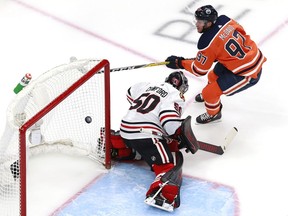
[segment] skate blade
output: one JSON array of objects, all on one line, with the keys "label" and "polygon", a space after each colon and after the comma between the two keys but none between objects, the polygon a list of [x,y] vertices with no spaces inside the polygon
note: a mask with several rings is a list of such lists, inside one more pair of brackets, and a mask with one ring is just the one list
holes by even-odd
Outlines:
[{"label": "skate blade", "polygon": [[145,199],[144,202],[145,203],[156,208],[158,208],[165,211],[172,212],[173,212],[174,208],[173,205],[174,203],[171,204],[167,203],[163,200],[162,204],[160,203],[156,203],[158,202],[154,199],[152,198],[154,197],[149,197]]},{"label": "skate blade", "polygon": [[205,125],[210,124],[219,123],[223,121],[220,119],[212,121],[211,121],[207,123],[199,123],[195,121],[195,125]]}]

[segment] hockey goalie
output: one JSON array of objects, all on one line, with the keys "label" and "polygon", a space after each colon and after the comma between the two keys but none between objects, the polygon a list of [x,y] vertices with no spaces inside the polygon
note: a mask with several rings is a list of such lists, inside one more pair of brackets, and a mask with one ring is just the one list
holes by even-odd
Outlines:
[{"label": "hockey goalie", "polygon": [[[138,83],[130,87],[127,92],[127,98],[131,105],[127,113],[122,119],[120,128],[120,132],[111,132],[112,154],[112,158],[120,160],[123,159],[142,159],[149,165],[156,176],[146,194],[145,203],[166,211],[172,211],[180,206],[180,189],[182,181],[182,171],[183,157],[179,149],[185,148],[187,152],[189,151],[193,153],[197,152],[199,146],[191,128],[191,116],[184,119],[181,118],[183,108],[185,103],[184,94],[188,89],[188,81],[182,71],[175,71],[166,78],[165,82],[153,83]],[[174,158],[172,152],[176,152]]]}]

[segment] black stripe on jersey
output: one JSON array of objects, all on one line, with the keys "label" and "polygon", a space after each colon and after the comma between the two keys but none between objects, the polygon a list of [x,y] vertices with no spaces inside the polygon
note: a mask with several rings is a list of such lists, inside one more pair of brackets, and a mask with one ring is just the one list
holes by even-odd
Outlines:
[{"label": "black stripe on jersey", "polygon": [[135,126],[140,125],[146,125],[144,124],[148,125],[152,125],[160,129],[161,130],[163,129],[159,127],[160,126],[155,123],[151,122],[143,122],[145,121],[141,122],[129,122],[122,120],[121,122],[128,125],[137,125]]},{"label": "black stripe on jersey", "polygon": [[131,86],[127,91],[128,95],[131,96]]},{"label": "black stripe on jersey", "polygon": [[129,131],[121,129],[120,130],[120,131],[131,134],[138,133],[140,133],[140,131]]},{"label": "black stripe on jersey", "polygon": [[259,57],[255,63],[256,64],[254,64],[250,67],[236,73],[238,75],[244,74],[248,71],[252,70],[256,67],[257,67],[259,63],[262,58],[263,55],[261,51],[259,49],[260,54]]}]

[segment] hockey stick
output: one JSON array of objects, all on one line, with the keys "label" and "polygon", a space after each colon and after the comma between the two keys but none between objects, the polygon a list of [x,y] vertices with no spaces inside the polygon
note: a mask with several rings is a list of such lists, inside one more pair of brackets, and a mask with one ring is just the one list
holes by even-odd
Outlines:
[{"label": "hockey stick", "polygon": [[[166,65],[170,63],[168,62],[164,61],[166,62],[159,62],[146,64],[138,65],[129,66],[116,68],[110,69],[110,72],[114,72],[126,70],[130,70],[144,68],[157,66]],[[71,56],[70,59],[70,63],[77,61],[77,58],[75,56]],[[97,73],[104,73],[104,70],[102,70]],[[94,60],[97,61],[101,61],[99,60]]]},{"label": "hockey stick", "polygon": [[[110,72],[114,72],[126,70],[130,70],[144,68],[158,66],[165,65],[169,63],[170,62],[159,62],[157,63],[152,63],[139,65],[129,66],[116,68],[110,69]],[[104,73],[104,70],[102,70],[97,73]]]},{"label": "hockey stick", "polygon": [[225,150],[226,152],[227,147],[233,140],[237,134],[238,133],[238,129],[235,127],[233,127],[229,132],[224,139],[224,141],[223,145],[218,146],[204,142],[200,141],[198,141],[201,150],[202,150],[213,153],[220,155],[224,154]]},{"label": "hockey stick", "polygon": [[[221,155],[226,151],[228,145],[232,142],[238,131],[236,127],[233,127],[229,132],[224,139],[224,141],[223,145],[217,146],[219,145],[216,145],[201,141],[198,141],[199,147],[201,150],[216,154]],[[144,133],[149,133],[153,135],[158,136],[162,138],[167,138],[169,139],[170,137],[159,132],[153,131],[149,129],[142,128],[140,131]]]}]

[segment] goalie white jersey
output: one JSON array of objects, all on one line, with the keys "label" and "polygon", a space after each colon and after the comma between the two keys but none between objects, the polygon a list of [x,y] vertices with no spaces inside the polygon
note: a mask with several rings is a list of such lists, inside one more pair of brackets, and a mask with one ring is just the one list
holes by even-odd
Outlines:
[{"label": "goalie white jersey", "polygon": [[136,139],[151,138],[151,134],[141,132],[141,129],[147,129],[167,135],[171,135],[175,133],[176,129],[180,127],[182,121],[181,116],[185,101],[183,94],[181,93],[169,83],[162,83],[158,84],[152,83],[142,82],[134,85],[129,88],[127,92],[127,99],[131,105],[127,113],[123,118],[121,122],[120,133],[121,136],[126,139]]}]

